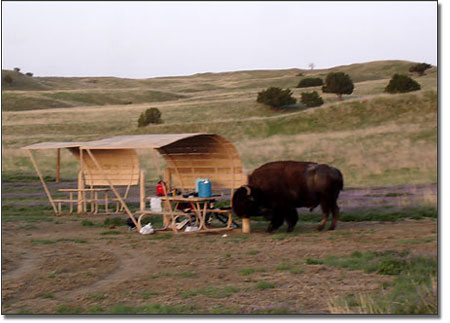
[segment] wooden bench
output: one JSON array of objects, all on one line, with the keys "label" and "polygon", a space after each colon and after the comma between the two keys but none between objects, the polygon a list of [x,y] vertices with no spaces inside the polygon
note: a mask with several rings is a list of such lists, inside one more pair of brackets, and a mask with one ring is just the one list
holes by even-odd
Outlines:
[{"label": "wooden bench", "polygon": [[[59,192],[69,192],[69,199],[56,199],[52,200],[57,204],[58,215],[62,215],[62,203],[69,203],[69,214],[73,214],[73,204],[81,204],[81,212],[87,212],[87,204],[90,203],[91,209],[91,213],[96,214],[98,213],[98,202],[103,201],[105,202],[105,212],[108,213],[108,203],[109,201],[108,196],[109,188],[98,188],[96,189],[91,188],[87,189],[58,189]],[[104,193],[104,199],[100,200],[98,197],[98,193],[102,193],[100,192]],[[88,199],[84,193],[91,193],[91,195]],[[78,193],[77,199],[74,199],[74,193]]]}]

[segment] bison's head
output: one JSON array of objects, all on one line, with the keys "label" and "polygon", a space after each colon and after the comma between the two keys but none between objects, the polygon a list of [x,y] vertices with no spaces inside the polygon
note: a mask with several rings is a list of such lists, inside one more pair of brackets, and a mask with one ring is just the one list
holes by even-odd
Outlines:
[{"label": "bison's head", "polygon": [[260,201],[260,197],[257,190],[252,188],[247,185],[245,185],[236,190],[233,195],[232,200],[233,212],[234,210],[235,214],[241,218],[247,218],[258,215],[261,205]]}]

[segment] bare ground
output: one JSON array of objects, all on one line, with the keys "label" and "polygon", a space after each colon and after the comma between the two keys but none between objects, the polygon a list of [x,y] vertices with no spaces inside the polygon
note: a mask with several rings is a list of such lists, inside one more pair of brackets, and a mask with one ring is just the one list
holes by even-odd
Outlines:
[{"label": "bare ground", "polygon": [[[159,232],[147,237],[128,231],[124,225],[112,229],[82,226],[82,221],[88,219],[95,223],[103,223],[105,216],[85,217],[55,217],[55,221],[34,223],[14,222],[2,223],[2,315],[24,312],[38,314],[52,314],[60,312],[62,307],[80,308],[84,314],[109,310],[120,303],[134,307],[149,304],[163,304],[169,306],[193,306],[193,313],[224,313],[228,311],[244,314],[259,311],[276,310],[299,314],[329,314],[328,302],[332,297],[379,291],[382,281],[391,281],[392,277],[319,265],[306,265],[305,258],[320,258],[329,255],[348,255],[355,251],[410,250],[413,254],[437,257],[437,223],[436,219],[408,220],[397,222],[340,222],[336,231],[315,232],[316,224],[298,222],[296,233],[290,235],[266,233],[257,229],[247,236],[236,230],[224,234],[192,234],[188,235]],[[402,206],[409,201],[413,204],[424,198],[436,198],[436,185],[352,189],[345,189],[340,198],[341,210],[357,210],[363,208],[383,209],[387,205]],[[3,186],[2,199],[7,203],[8,193]],[[269,282],[269,288],[261,288],[260,281]],[[282,271],[280,265],[289,268]],[[117,234],[105,234],[112,231]]]}]

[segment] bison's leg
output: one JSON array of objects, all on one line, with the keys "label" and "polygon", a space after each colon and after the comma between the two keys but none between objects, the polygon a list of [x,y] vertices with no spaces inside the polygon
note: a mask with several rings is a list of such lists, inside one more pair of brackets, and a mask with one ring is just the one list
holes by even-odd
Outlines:
[{"label": "bison's leg", "polygon": [[319,231],[323,230],[328,219],[330,211],[330,208],[327,202],[325,201],[321,201],[322,216],[322,220],[317,228],[318,232]]},{"label": "bison's leg", "polygon": [[285,218],[288,225],[287,231],[288,233],[293,231],[298,220],[298,216],[297,212],[295,208],[291,208],[293,209],[288,210]]},{"label": "bison's leg", "polygon": [[273,213],[273,216],[271,222],[268,227],[266,231],[270,233],[277,229],[283,224],[284,220],[283,214],[279,209],[275,209]]},{"label": "bison's leg", "polygon": [[332,209],[332,213],[333,217],[332,222],[329,228],[329,230],[334,230],[336,227],[339,216],[339,208],[336,203]]}]

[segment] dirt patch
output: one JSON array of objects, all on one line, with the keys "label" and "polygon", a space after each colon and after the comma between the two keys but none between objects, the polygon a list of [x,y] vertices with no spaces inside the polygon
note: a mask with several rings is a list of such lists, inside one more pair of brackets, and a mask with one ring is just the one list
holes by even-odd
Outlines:
[{"label": "dirt patch", "polygon": [[[281,235],[270,235],[263,232],[254,232],[250,235],[243,235],[237,229],[224,237],[220,235],[174,235],[170,233],[158,233],[152,237],[141,236],[122,227],[116,230],[121,233],[105,240],[104,228],[85,228],[78,222],[65,219],[63,224],[41,224],[28,232],[3,230],[3,241],[21,241],[3,249],[9,259],[14,254],[22,256],[14,267],[6,268],[2,279],[3,313],[17,313],[25,309],[29,312],[43,314],[57,313],[59,308],[68,304],[86,310],[96,307],[106,310],[119,304],[138,306],[149,304],[168,304],[174,306],[194,306],[197,313],[210,312],[215,309],[229,309],[241,313],[246,313],[273,308],[300,314],[328,312],[328,301],[331,296],[343,295],[374,291],[380,288],[380,283],[393,278],[372,273],[352,272],[343,269],[319,265],[306,265],[304,260],[309,257],[318,258],[330,255],[347,255],[355,251],[404,250],[408,245],[403,242],[427,238],[427,242],[413,245],[413,253],[436,256],[437,225],[435,220],[405,221],[397,223],[340,223],[339,231],[318,233],[314,231],[315,224],[304,224],[300,233],[280,240]],[[50,238],[52,242],[68,236],[65,228],[73,228],[69,236],[75,239],[85,239],[86,243],[67,242],[35,243]],[[268,283],[267,288],[259,287],[260,282]],[[222,293],[231,289],[230,295]],[[167,235],[171,238],[158,238]]]}]

